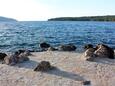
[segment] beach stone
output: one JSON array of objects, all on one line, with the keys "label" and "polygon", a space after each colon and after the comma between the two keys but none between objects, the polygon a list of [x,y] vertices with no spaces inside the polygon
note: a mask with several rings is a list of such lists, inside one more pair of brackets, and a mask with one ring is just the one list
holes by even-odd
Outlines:
[{"label": "beach stone", "polygon": [[87,44],[84,46],[84,50],[85,49],[93,48],[93,45],[91,44]]},{"label": "beach stone", "polygon": [[4,58],[8,55],[4,53],[0,53],[0,60],[3,61],[4,59]]},{"label": "beach stone", "polygon": [[46,71],[51,69],[52,67],[50,63],[51,62],[45,61],[41,61],[38,65],[34,70],[35,71]]},{"label": "beach stone", "polygon": [[17,51],[19,54],[26,52],[24,51],[26,50],[21,50],[21,49]]},{"label": "beach stone", "polygon": [[22,53],[20,54],[17,50],[14,54],[6,56],[4,59],[4,63],[8,65],[14,65],[21,62],[28,61],[29,59],[26,54]]},{"label": "beach stone", "polygon": [[4,63],[8,65],[16,65],[14,64],[18,63],[18,55],[14,54],[12,55],[6,56],[4,59]]},{"label": "beach stone", "polygon": [[30,60],[29,59],[25,53],[21,53],[18,57],[18,61],[19,63],[22,62]]},{"label": "beach stone", "polygon": [[19,50],[15,52],[19,52],[17,53],[19,54],[23,53],[27,56],[31,55],[30,51],[28,50]]},{"label": "beach stone", "polygon": [[49,51],[56,51],[57,49],[53,47],[50,47],[46,50]]},{"label": "beach stone", "polygon": [[39,44],[41,45],[39,45],[42,50],[47,50],[50,46],[51,45],[45,42],[41,43]]},{"label": "beach stone", "polygon": [[83,85],[91,85],[91,82],[89,81],[83,81]]},{"label": "beach stone", "polygon": [[93,61],[95,57],[95,53],[94,55],[95,49],[94,48],[90,48],[86,50],[85,53],[85,57],[84,55],[85,59],[85,60],[89,61]]},{"label": "beach stone", "polygon": [[76,50],[76,46],[72,44],[64,44],[66,45],[62,45],[58,47],[58,50],[63,51],[75,51]]},{"label": "beach stone", "polygon": [[97,50],[93,53],[98,57],[101,57],[106,58],[115,59],[114,54],[114,50],[108,46],[103,44],[99,44],[96,46]]}]

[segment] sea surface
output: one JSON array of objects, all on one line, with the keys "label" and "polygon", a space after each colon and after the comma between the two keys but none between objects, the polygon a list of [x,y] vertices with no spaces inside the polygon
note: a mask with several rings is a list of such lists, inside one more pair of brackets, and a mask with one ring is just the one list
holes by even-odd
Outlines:
[{"label": "sea surface", "polygon": [[60,45],[61,44],[65,44],[72,43],[76,45],[78,50],[82,50],[84,45],[89,43],[94,45],[95,46],[96,44],[103,43],[108,45],[113,48],[115,48],[115,22],[101,22],[83,21],[21,21],[19,22],[0,22],[0,52],[13,52],[19,49],[28,49],[34,51],[39,51],[40,49],[39,47],[39,43],[43,42],[47,42],[56,47]]}]

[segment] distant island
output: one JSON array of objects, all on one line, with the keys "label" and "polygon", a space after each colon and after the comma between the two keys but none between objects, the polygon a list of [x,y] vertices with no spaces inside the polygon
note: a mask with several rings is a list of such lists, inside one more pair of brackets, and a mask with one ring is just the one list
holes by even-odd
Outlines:
[{"label": "distant island", "polygon": [[16,19],[8,18],[0,16],[0,22],[16,22],[17,20]]},{"label": "distant island", "polygon": [[78,17],[61,17],[48,19],[48,21],[115,21],[115,15],[111,15],[113,16],[109,15],[107,16],[92,16]]}]

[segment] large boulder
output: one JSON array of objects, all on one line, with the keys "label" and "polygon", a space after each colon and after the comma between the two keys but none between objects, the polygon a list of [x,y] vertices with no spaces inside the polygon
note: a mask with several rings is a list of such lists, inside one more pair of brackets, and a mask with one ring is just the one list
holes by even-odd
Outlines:
[{"label": "large boulder", "polygon": [[4,53],[0,53],[0,60],[3,61],[4,59],[4,58],[8,55]]},{"label": "large boulder", "polygon": [[58,50],[63,51],[75,51],[76,50],[76,46],[72,44],[64,44],[66,45],[62,45],[58,47]]},{"label": "large boulder", "polygon": [[35,71],[46,71],[52,69],[52,67],[50,63],[51,62],[45,61],[41,61],[38,65],[34,70]]},{"label": "large boulder", "polygon": [[114,50],[108,46],[103,44],[99,44],[96,46],[97,50],[93,53],[98,57],[101,57],[106,58],[115,59],[114,54]]},{"label": "large boulder", "polygon": [[45,42],[39,44],[40,47],[43,51],[48,49],[50,46],[51,45]]},{"label": "large boulder", "polygon": [[95,53],[94,55],[95,49],[94,48],[90,48],[86,50],[84,54],[85,59],[84,57],[84,59],[88,61],[93,61],[95,57]]}]

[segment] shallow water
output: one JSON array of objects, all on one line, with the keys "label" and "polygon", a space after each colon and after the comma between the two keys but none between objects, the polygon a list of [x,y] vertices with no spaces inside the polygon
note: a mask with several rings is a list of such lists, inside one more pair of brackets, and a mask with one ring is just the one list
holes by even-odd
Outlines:
[{"label": "shallow water", "polygon": [[99,43],[103,43],[108,45],[113,48],[115,48],[115,22],[91,22],[83,21],[85,22],[73,21],[30,21],[26,22],[22,21],[23,22],[0,22],[0,51],[5,52],[11,52],[20,49],[27,49],[37,51],[39,50],[39,43],[44,42],[44,41],[49,43],[54,46],[59,46],[57,45],[71,43],[75,44],[78,48],[80,50],[82,49],[84,44],[86,44],[90,43],[94,45],[95,45]]}]

